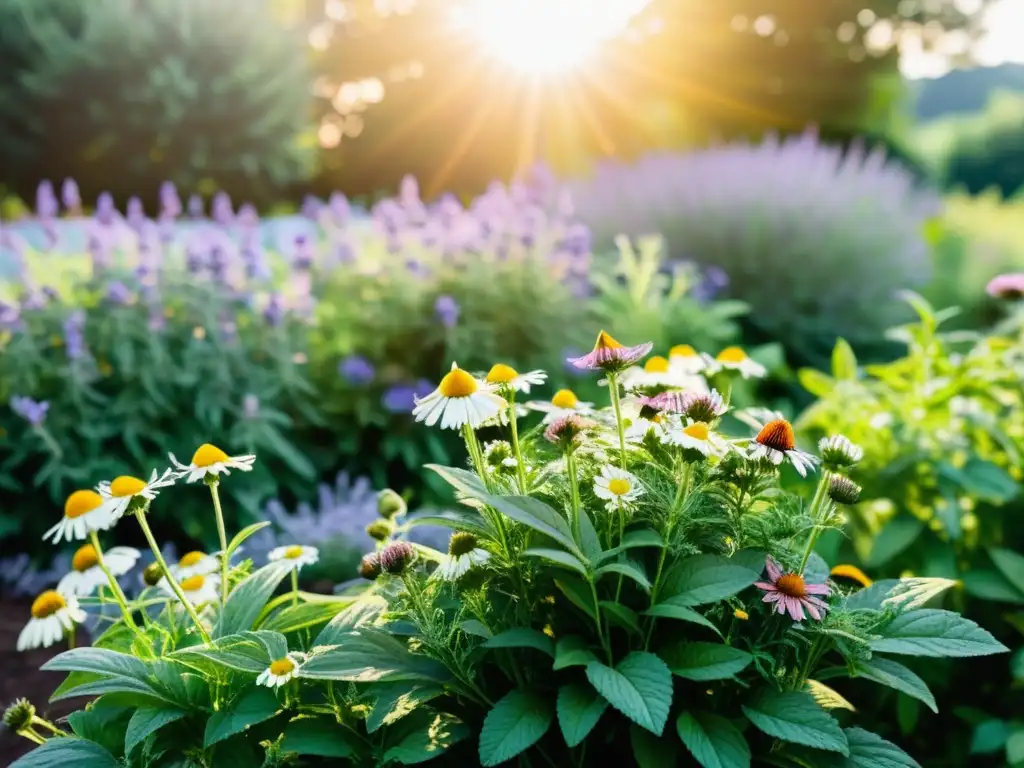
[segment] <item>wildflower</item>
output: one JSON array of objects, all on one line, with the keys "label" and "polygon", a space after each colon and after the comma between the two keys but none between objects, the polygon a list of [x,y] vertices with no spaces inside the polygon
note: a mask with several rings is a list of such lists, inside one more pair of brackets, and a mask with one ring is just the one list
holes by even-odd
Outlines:
[{"label": "wildflower", "polygon": [[319,558],[319,550],[313,546],[294,545],[286,546],[277,547],[270,551],[268,558],[271,562],[283,562],[288,563],[293,570],[300,570],[303,566],[315,564]]},{"label": "wildflower", "polygon": [[670,390],[651,396],[645,396],[638,399],[639,404],[644,408],[648,408],[655,411],[665,413],[681,413],[684,411],[688,393],[677,390]]},{"label": "wildflower", "polygon": [[830,499],[838,504],[850,506],[857,503],[859,499],[862,488],[847,477],[840,475],[833,475],[829,481],[828,494]]},{"label": "wildflower", "polygon": [[285,657],[272,661],[268,667],[258,677],[255,683],[271,688],[278,688],[288,683],[294,676],[305,660],[305,655],[298,652],[289,652]]},{"label": "wildflower", "polygon": [[558,419],[571,414],[587,414],[592,412],[594,403],[579,401],[574,393],[568,389],[558,390],[549,402],[541,401],[531,401],[526,405],[530,409],[546,413],[542,423],[549,424]]},{"label": "wildflower", "polygon": [[561,417],[550,424],[544,433],[545,439],[566,449],[578,443],[578,438],[585,432],[592,429],[596,426],[595,422],[574,414],[570,414]]},{"label": "wildflower", "polygon": [[432,578],[448,581],[456,581],[475,566],[483,566],[490,558],[490,553],[479,547],[476,537],[472,534],[464,532],[453,533],[450,539],[447,555],[431,575]]},{"label": "wildflower", "polygon": [[377,509],[378,513],[382,518],[389,519],[405,514],[407,510],[407,506],[405,500],[397,493],[391,489],[384,489],[377,494]]},{"label": "wildflower", "polygon": [[347,382],[356,386],[364,386],[372,383],[375,377],[376,373],[375,369],[371,362],[361,355],[350,355],[342,360],[339,364],[338,369],[339,373]]},{"label": "wildflower", "polygon": [[91,531],[107,529],[112,523],[110,514],[104,503],[103,497],[97,492],[90,490],[80,490],[73,493],[66,499],[63,518],[43,535],[44,540],[51,539],[55,543],[62,539],[69,541],[76,539],[85,539]]},{"label": "wildflower", "polygon": [[643,416],[639,416],[631,420],[625,431],[625,438],[629,443],[642,442],[648,435],[653,430],[656,434],[657,439],[662,440],[665,438],[667,427],[663,413],[655,413],[649,419]]},{"label": "wildflower", "polygon": [[568,360],[578,369],[601,370],[609,372],[617,372],[637,362],[648,354],[654,345],[650,342],[628,347],[623,345],[602,330],[598,335],[593,349],[589,354]]},{"label": "wildflower", "polygon": [[832,577],[840,577],[849,579],[858,583],[863,587],[867,588],[873,584],[873,580],[866,575],[861,569],[853,565],[845,564],[835,566],[831,570]]},{"label": "wildflower", "polygon": [[744,378],[763,378],[767,372],[765,367],[748,357],[745,351],[739,347],[733,346],[723,350],[713,359],[708,356],[704,356],[708,372],[715,373],[725,370],[738,372]]},{"label": "wildflower", "polygon": [[[185,597],[191,605],[198,607],[208,603],[217,602],[219,595],[220,577],[216,572],[207,574],[197,574],[181,579],[179,585]],[[174,591],[165,577],[159,583],[160,588],[170,595],[174,595]]]},{"label": "wildflower", "polygon": [[712,423],[726,413],[728,408],[718,390],[712,390],[708,393],[688,392],[683,396],[682,408],[681,412],[688,418],[694,421],[700,421]]},{"label": "wildflower", "polygon": [[744,621],[749,620],[749,614],[745,610],[739,609],[735,609],[733,613],[734,617],[739,620]]},{"label": "wildflower", "polygon": [[189,483],[204,479],[211,475],[217,476],[230,474],[230,469],[236,469],[242,471],[251,471],[255,459],[255,455],[228,456],[223,450],[211,444],[207,443],[200,446],[195,452],[189,465],[182,465],[173,454],[169,454],[169,458],[177,471],[171,479],[175,480],[185,477]]},{"label": "wildflower", "polygon": [[506,386],[513,390],[529,394],[531,387],[541,385],[547,380],[547,374],[541,370],[536,370],[521,374],[511,367],[504,364],[495,364],[490,370],[485,379],[487,383],[498,386]]},{"label": "wildflower", "polygon": [[437,298],[434,308],[435,314],[443,326],[448,329],[453,328],[458,322],[461,311],[460,307],[456,300],[452,297],[447,295],[442,295]]},{"label": "wildflower", "polygon": [[600,475],[594,478],[594,493],[600,498],[605,500],[608,511],[614,511],[626,507],[645,492],[638,479],[631,472],[609,465],[602,466]]},{"label": "wildflower", "polygon": [[788,459],[801,476],[806,476],[807,471],[813,469],[817,459],[808,453],[796,449],[794,432],[790,423],[784,419],[775,419],[764,425],[749,447],[748,457],[752,460],[766,459],[776,466]]},{"label": "wildflower", "polygon": [[391,524],[387,520],[377,519],[366,525],[364,530],[369,537],[377,541],[383,542],[390,538],[393,532]]},{"label": "wildflower", "polygon": [[818,446],[824,466],[831,470],[839,470],[846,469],[855,465],[863,458],[864,452],[862,448],[851,441],[843,435],[837,434],[820,440]]},{"label": "wildflower", "polygon": [[110,516],[111,523],[115,522],[125,514],[136,500],[142,503],[155,499],[157,495],[157,489],[172,486],[174,482],[173,473],[168,468],[158,480],[157,470],[153,470],[148,482],[132,476],[120,476],[109,482],[105,481],[97,485],[97,490],[104,499],[105,506]]},{"label": "wildflower", "polygon": [[87,615],[80,608],[75,596],[65,596],[54,590],[47,590],[36,598],[31,607],[31,618],[19,635],[16,647],[19,652],[41,647],[46,648],[57,642],[78,623],[85,621]]},{"label": "wildflower", "polygon": [[412,545],[407,542],[394,542],[379,552],[379,565],[381,570],[392,575],[401,575],[415,558],[415,550]]},{"label": "wildflower", "polygon": [[26,698],[18,698],[5,710],[2,719],[3,724],[16,733],[29,729],[33,725],[33,721],[36,716],[36,709]]},{"label": "wildflower", "polygon": [[513,448],[509,442],[500,440],[488,443],[484,448],[484,454],[485,462],[493,471],[511,470],[515,470],[518,463],[513,453]]},{"label": "wildflower", "polygon": [[630,368],[622,373],[622,385],[628,389],[637,389],[682,386],[687,379],[671,368],[669,360],[661,356],[653,356],[644,363],[643,368]]},{"label": "wildflower", "polygon": [[805,610],[813,619],[821,620],[828,609],[828,604],[821,598],[830,595],[831,591],[827,584],[807,584],[803,575],[793,572],[784,573],[778,563],[773,558],[767,557],[765,566],[770,582],[754,582],[756,586],[765,592],[763,602],[773,604],[776,612],[783,616],[787,612],[794,621],[802,621],[805,617]]},{"label": "wildflower", "polygon": [[698,374],[705,370],[708,366],[707,362],[690,344],[680,344],[672,347],[669,352],[669,359],[670,367],[682,374],[687,375],[693,375]]},{"label": "wildflower", "polygon": [[196,575],[207,575],[217,572],[220,566],[218,558],[200,551],[190,551],[182,556],[176,565],[170,567],[173,575],[178,579],[186,579]]},{"label": "wildflower", "polygon": [[1007,273],[995,277],[986,285],[986,293],[995,298],[1010,300],[1018,300],[1024,297],[1024,273]]},{"label": "wildflower", "polygon": [[29,397],[23,396],[12,396],[10,399],[10,407],[12,412],[26,421],[30,425],[34,427],[39,426],[43,423],[45,419],[50,406],[49,402],[45,401],[36,401]]},{"label": "wildflower", "polygon": [[436,390],[422,399],[417,399],[412,413],[417,421],[424,421],[428,426],[432,426],[440,420],[442,429],[450,428],[458,429],[465,425],[475,428],[494,416],[507,405],[506,401],[492,391],[491,385],[481,382],[453,363],[450,372],[444,377]]},{"label": "wildflower", "polygon": [[[72,559],[72,569],[58,582],[57,591],[63,595],[86,596],[91,595],[98,586],[108,583],[106,576],[99,564],[99,554],[92,544],[86,544],[76,551]],[[114,578],[122,576],[131,570],[141,555],[137,549],[119,546],[103,552],[103,562]]]},{"label": "wildflower", "polygon": [[378,553],[370,553],[363,556],[358,567],[358,572],[361,577],[370,580],[374,580],[381,574],[382,570],[380,560]]},{"label": "wildflower", "polygon": [[685,426],[681,424],[667,431],[665,438],[665,442],[685,449],[699,452],[703,457],[724,455],[728,450],[728,444],[718,435],[714,433],[706,422],[697,421]]}]

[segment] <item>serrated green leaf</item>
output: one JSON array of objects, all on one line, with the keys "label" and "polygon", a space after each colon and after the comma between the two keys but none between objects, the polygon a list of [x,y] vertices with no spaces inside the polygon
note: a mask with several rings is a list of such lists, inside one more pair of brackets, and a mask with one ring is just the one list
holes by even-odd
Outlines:
[{"label": "serrated green leaf", "polygon": [[922,702],[934,712],[938,712],[937,704],[933,695],[923,680],[911,670],[895,661],[877,656],[869,660],[856,662],[855,667],[857,675],[897,690]]},{"label": "serrated green leaf", "polygon": [[953,612],[934,609],[922,609],[899,615],[889,624],[880,630],[881,637],[870,642],[871,649],[878,652],[934,657],[968,657],[989,655],[1009,651],[1006,647],[985,630],[973,622]]},{"label": "serrated green leaf", "polygon": [[767,690],[755,696],[749,705],[743,705],[742,710],[753,725],[766,734],[778,739],[822,750],[837,752],[845,756],[850,755],[846,737],[834,718],[818,705],[810,694],[796,691],[786,692]]},{"label": "serrated green leaf", "polygon": [[732,596],[751,585],[760,578],[761,572],[750,568],[745,565],[717,555],[703,554],[684,559],[668,580],[663,594],[666,598],[663,603],[691,607],[725,599]]},{"label": "serrated green leaf", "polygon": [[339,645],[311,655],[297,670],[296,675],[301,678],[354,682],[369,682],[405,680],[444,683],[451,677],[443,665],[424,656],[411,653],[405,643],[391,635],[376,630],[360,629],[346,634]]},{"label": "serrated green leaf", "polygon": [[568,523],[560,513],[540,500],[532,497],[515,495],[501,496],[486,495],[482,500],[501,514],[554,540],[566,550],[582,561],[587,560],[575,542]]},{"label": "serrated green leaf", "polygon": [[844,732],[849,748],[849,755],[836,767],[847,768],[922,768],[919,764],[897,746],[872,733],[859,728],[846,728]]},{"label": "serrated green leaf", "polygon": [[[464,723],[456,717],[447,713],[437,713],[431,715],[427,714],[412,730],[407,732],[396,745],[389,748],[384,754],[382,763],[388,764],[393,761],[405,765],[413,765],[429,761],[439,756],[453,745],[466,738],[470,732]],[[400,726],[417,719],[415,713],[409,720],[403,721]]]},{"label": "serrated green leaf", "polygon": [[524,627],[517,627],[505,631],[491,638],[484,643],[484,647],[491,648],[533,648],[554,658],[555,652],[555,645],[554,640],[538,630]]},{"label": "serrated green leaf", "polygon": [[809,679],[806,683],[806,691],[811,694],[817,704],[826,710],[837,709],[845,709],[852,712],[856,711],[855,707],[851,703],[835,690],[821,682]]},{"label": "serrated green leaf", "polygon": [[591,684],[610,704],[635,723],[657,735],[662,733],[667,720],[673,694],[672,674],[666,664],[654,654],[645,652],[632,652],[613,669],[599,662],[592,662],[586,666],[586,675]]},{"label": "serrated green leaf", "polygon": [[568,747],[576,747],[586,738],[596,725],[608,705],[607,701],[589,686],[582,683],[573,683],[560,687],[557,700],[557,714],[559,724]]},{"label": "serrated green leaf", "polygon": [[129,755],[135,747],[149,736],[164,726],[179,720],[188,714],[185,710],[174,708],[163,708],[139,707],[132,715],[125,732],[124,747],[124,755]]},{"label": "serrated green leaf", "polygon": [[98,744],[75,737],[50,739],[24,756],[10,764],[9,768],[66,768],[70,766],[77,768],[120,768],[120,763],[106,750]]},{"label": "serrated green leaf", "polygon": [[366,721],[367,733],[373,733],[385,725],[391,725],[431,700],[444,693],[444,688],[434,685],[413,685],[404,681],[399,682],[374,684],[368,693],[374,697],[371,712]]},{"label": "serrated green leaf", "polygon": [[694,713],[684,712],[678,717],[676,725],[678,735],[696,761],[704,768],[748,768],[751,764],[751,752],[744,736],[732,723],[720,716],[704,712]]},{"label": "serrated green leaf", "polygon": [[479,758],[483,766],[496,766],[522,753],[542,738],[549,729],[555,714],[549,699],[533,692],[522,690],[513,690],[496,703],[485,719],[479,742]]},{"label": "serrated green leaf", "polygon": [[702,681],[728,679],[745,669],[753,660],[753,656],[747,652],[723,644],[702,642],[679,643],[660,652],[661,656],[675,675],[691,680]]},{"label": "serrated green leaf", "polygon": [[289,722],[283,732],[282,749],[286,752],[294,752],[299,755],[338,758],[350,758],[356,753],[351,737],[334,719],[322,718],[304,718]]},{"label": "serrated green leaf", "polygon": [[597,657],[585,640],[578,636],[567,636],[558,639],[555,648],[555,657],[553,667],[555,671],[574,666],[585,666],[592,661],[596,661]]},{"label": "serrated green leaf", "polygon": [[248,691],[231,704],[211,715],[206,725],[204,737],[204,747],[209,747],[243,731],[250,726],[263,722],[276,715],[280,708],[277,698],[268,688],[258,687]]}]

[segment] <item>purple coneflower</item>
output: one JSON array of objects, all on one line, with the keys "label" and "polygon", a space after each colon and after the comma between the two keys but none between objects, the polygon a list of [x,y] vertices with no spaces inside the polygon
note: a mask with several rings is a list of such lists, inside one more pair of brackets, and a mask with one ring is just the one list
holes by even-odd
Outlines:
[{"label": "purple coneflower", "polygon": [[763,598],[764,603],[774,604],[774,610],[781,615],[788,613],[794,621],[802,621],[805,617],[805,610],[814,620],[821,620],[828,609],[828,605],[822,598],[830,595],[831,591],[827,584],[808,584],[803,575],[793,572],[784,573],[778,562],[769,556],[766,560],[765,568],[770,582],[756,582],[755,585],[766,593]]},{"label": "purple coneflower", "polygon": [[602,370],[609,372],[616,372],[636,363],[651,351],[653,344],[649,342],[634,346],[625,346],[613,338],[605,331],[601,331],[598,336],[593,349],[589,354],[576,358],[570,358],[569,362],[579,369]]},{"label": "purple coneflower", "polygon": [[995,277],[986,285],[986,291],[990,296],[1001,299],[1014,300],[1019,300],[1024,298],[1024,273],[1007,273]]}]

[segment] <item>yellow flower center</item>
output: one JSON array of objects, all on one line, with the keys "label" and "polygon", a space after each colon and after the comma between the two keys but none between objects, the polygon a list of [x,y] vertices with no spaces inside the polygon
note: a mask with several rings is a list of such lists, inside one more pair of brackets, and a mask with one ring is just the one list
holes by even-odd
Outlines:
[{"label": "yellow flower center", "polygon": [[769,448],[780,451],[790,451],[795,449],[795,438],[793,429],[789,422],[783,419],[778,419],[770,422],[764,426],[755,439],[755,441]]},{"label": "yellow flower center", "polygon": [[182,556],[179,560],[179,566],[184,567],[190,567],[195,565],[202,561],[206,556],[205,552],[197,551],[191,551]]},{"label": "yellow flower center", "polygon": [[34,619],[44,619],[55,614],[67,605],[64,597],[54,590],[47,590],[38,596],[33,603],[31,609],[31,614]]},{"label": "yellow flower center", "polygon": [[805,582],[801,574],[789,573],[780,577],[775,584],[776,588],[785,595],[796,598],[801,598],[807,595]]},{"label": "yellow flower center", "polygon": [[645,372],[652,373],[666,373],[669,369],[669,361],[665,357],[659,356],[653,356],[645,363],[644,368]]},{"label": "yellow flower center", "polygon": [[98,555],[92,544],[86,544],[77,550],[73,556],[72,562],[72,566],[75,571],[84,572],[92,568],[98,564]]},{"label": "yellow flower center", "polygon": [[130,476],[119,476],[112,481],[110,487],[111,496],[122,497],[134,496],[145,488],[146,484],[143,480]]},{"label": "yellow flower center", "polygon": [[181,589],[186,592],[192,592],[202,589],[205,583],[205,575],[195,575],[181,581],[180,584]]},{"label": "yellow flower center", "polygon": [[567,389],[560,389],[552,398],[551,403],[556,407],[566,409],[574,409],[578,404],[578,399],[572,391]]},{"label": "yellow flower center", "polygon": [[198,468],[208,467],[218,463],[227,461],[229,457],[223,450],[211,444],[207,443],[202,445],[197,449],[192,458],[192,464]]},{"label": "yellow flower center", "polygon": [[707,441],[709,437],[709,428],[707,424],[703,422],[697,422],[687,427],[682,431],[688,436],[697,440],[703,441]]},{"label": "yellow flower center", "polygon": [[741,609],[735,609],[734,612],[734,617],[739,620],[745,621],[749,619],[749,614],[745,611]]},{"label": "yellow flower center", "polygon": [[727,363],[741,363],[747,359],[747,354],[739,347],[733,346],[722,350],[717,356],[718,362]]},{"label": "yellow flower center", "polygon": [[298,545],[294,545],[287,548],[283,556],[288,559],[296,559],[302,556],[303,552],[303,547]]},{"label": "yellow flower center", "polygon": [[517,371],[508,365],[502,364],[495,364],[490,370],[486,378],[487,382],[497,384],[506,384],[514,380],[518,375]]},{"label": "yellow flower center", "polygon": [[465,371],[461,369],[455,368],[445,375],[441,381],[439,386],[439,390],[442,395],[447,398],[459,398],[468,397],[475,393],[478,389],[478,384],[475,378]]},{"label": "yellow flower center", "polygon": [[286,675],[294,671],[295,665],[291,659],[286,657],[273,661],[270,665],[269,669],[272,674],[279,677]]},{"label": "yellow flower center", "polygon": [[627,494],[631,489],[631,484],[629,480],[624,478],[612,478],[607,485],[610,492],[617,496],[621,496]]},{"label": "yellow flower center", "polygon": [[669,357],[696,357],[698,353],[696,351],[690,344],[680,344],[672,347],[669,352]]},{"label": "yellow flower center", "polygon": [[619,349],[624,346],[604,331],[602,330],[598,335],[595,345],[595,349]]},{"label": "yellow flower center", "polygon": [[91,490],[80,490],[72,493],[66,500],[64,511],[65,517],[72,519],[77,518],[90,512],[102,505],[103,499],[99,494]]}]

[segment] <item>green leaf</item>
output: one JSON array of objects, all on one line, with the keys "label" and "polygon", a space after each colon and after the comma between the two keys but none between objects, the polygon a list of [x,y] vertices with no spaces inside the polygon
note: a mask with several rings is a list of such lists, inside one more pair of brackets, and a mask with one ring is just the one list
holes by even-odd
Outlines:
[{"label": "green leaf", "polygon": [[590,517],[585,509],[580,508],[579,513],[579,517],[580,539],[579,544],[587,560],[591,562],[596,562],[603,556],[600,539]]},{"label": "green leaf", "polygon": [[458,626],[464,633],[488,639],[493,637],[493,632],[477,619],[469,619],[460,622]]},{"label": "green leaf", "polygon": [[1024,761],[1024,728],[1016,727],[1009,735],[1006,742],[1005,749],[1006,759],[1013,768],[1019,768]]},{"label": "green leaf", "polygon": [[10,764],[9,768],[67,768],[71,765],[75,768],[120,768],[120,763],[106,750],[96,743],[75,737],[51,738],[24,756]]},{"label": "green leaf", "polygon": [[526,556],[538,557],[573,570],[586,577],[588,573],[586,566],[579,559],[568,553],[561,550],[546,548],[531,548],[522,552]]},{"label": "green leaf", "polygon": [[591,662],[597,660],[595,653],[591,650],[587,641],[578,636],[567,636],[559,639],[556,644],[553,668],[556,671],[574,666],[585,666]]},{"label": "green leaf", "polygon": [[[397,745],[391,747],[383,754],[382,764],[395,761],[405,765],[413,765],[431,760],[439,756],[446,750],[469,735],[470,731],[457,717],[446,713],[440,713],[429,715],[425,714],[423,721],[415,723],[415,727],[404,735]],[[415,716],[409,720],[416,720]]]},{"label": "green leaf", "polygon": [[784,692],[765,690],[755,697],[749,705],[743,705],[742,710],[753,725],[766,734],[778,739],[822,750],[838,752],[845,756],[850,755],[846,737],[836,721],[816,703],[810,694],[796,691]]},{"label": "green leaf", "polygon": [[472,533],[479,538],[493,539],[494,535],[486,520],[477,512],[472,512],[460,509],[452,509],[448,510],[434,510],[417,512],[407,516],[404,523],[411,528],[423,525],[440,526],[456,531],[463,531]]},{"label": "green leaf", "polygon": [[835,690],[821,682],[811,679],[807,679],[805,689],[813,697],[816,703],[824,709],[828,710],[835,709],[845,709],[852,712],[856,712],[856,708],[851,703]]},{"label": "green leaf", "polygon": [[595,571],[595,576],[599,579],[600,577],[611,573],[623,575],[630,579],[640,586],[645,592],[649,593],[652,585],[643,571],[639,564],[628,560],[624,561],[611,563],[602,566]]},{"label": "green leaf", "polygon": [[639,634],[642,632],[639,621],[639,617],[633,610],[619,602],[603,600],[598,603],[605,613],[608,619],[627,631]]},{"label": "green leaf", "polygon": [[667,720],[673,694],[672,674],[666,664],[656,655],[646,652],[632,652],[613,669],[599,662],[591,662],[586,668],[587,678],[598,692],[614,707],[635,723],[657,735],[661,735]]},{"label": "green leaf", "polygon": [[969,754],[994,754],[1004,749],[1010,733],[1009,725],[1004,720],[990,719],[977,725],[973,731]]},{"label": "green leaf", "polygon": [[899,615],[880,631],[881,637],[870,642],[870,649],[879,652],[932,657],[973,657],[1005,652],[1009,650],[989,633],[973,622],[953,612],[934,609],[922,609]]},{"label": "green leaf", "polygon": [[164,726],[179,720],[188,714],[185,710],[174,708],[139,707],[132,715],[125,732],[124,747],[125,756],[130,754],[133,749],[150,735]]},{"label": "green leaf", "polygon": [[897,690],[922,702],[934,712],[938,712],[937,704],[933,695],[923,680],[914,672],[901,664],[892,660],[876,656],[869,660],[855,662],[856,675]]},{"label": "green leaf", "polygon": [[213,713],[207,722],[204,737],[204,747],[209,747],[234,735],[240,733],[251,726],[265,721],[276,715],[280,708],[277,698],[268,688],[258,687],[246,692],[236,701]]},{"label": "green leaf", "polygon": [[555,715],[549,699],[531,691],[513,690],[503,697],[486,716],[479,740],[479,758],[483,766],[496,766],[520,754],[540,740],[548,730]]},{"label": "green leaf", "polygon": [[878,611],[882,610],[882,603],[887,597],[892,589],[898,585],[900,580],[896,579],[883,579],[875,582],[869,587],[857,591],[847,596],[843,606],[848,610],[873,610]]},{"label": "green leaf", "polygon": [[475,473],[459,468],[442,466],[434,464],[426,464],[425,468],[433,471],[443,478],[454,488],[463,495],[470,498],[479,499],[489,495],[488,491],[482,480]]},{"label": "green leaf", "polygon": [[315,639],[313,646],[326,646],[340,644],[349,633],[372,624],[387,610],[387,603],[384,598],[374,595],[367,595],[359,599],[334,617]]},{"label": "green leaf", "polygon": [[414,711],[421,705],[444,693],[443,688],[433,685],[411,685],[407,682],[402,682],[374,684],[368,692],[375,697],[371,712],[366,721],[367,732],[373,733],[383,726],[392,724]]},{"label": "green leaf", "polygon": [[644,615],[655,617],[667,618],[690,622],[709,628],[721,637],[721,634],[717,627],[709,620],[691,608],[675,604],[671,600],[657,604],[646,611]]},{"label": "green leaf", "polygon": [[552,657],[555,655],[555,645],[554,640],[538,630],[524,627],[517,627],[505,631],[491,638],[484,643],[484,647],[493,648],[534,648]]},{"label": "green leaf", "polygon": [[62,652],[42,665],[40,669],[48,671],[86,672],[133,679],[148,684],[150,670],[146,663],[132,655],[103,648],[81,647]]},{"label": "green leaf", "polygon": [[226,557],[230,560],[231,555],[239,548],[243,542],[256,533],[272,524],[270,521],[261,521],[247,526],[236,534],[228,545],[226,552]]},{"label": "green leaf", "polygon": [[865,559],[865,566],[869,568],[876,568],[885,564],[912,544],[920,535],[925,527],[922,521],[909,515],[897,515],[888,522],[875,537],[873,546],[869,554]]},{"label": "green leaf", "polygon": [[661,656],[675,675],[688,679],[698,681],[728,679],[745,669],[753,660],[753,656],[745,651],[723,644],[702,642],[679,643],[661,652]]},{"label": "green leaf", "polygon": [[362,629],[348,633],[339,645],[312,655],[301,665],[296,674],[303,678],[355,682],[367,682],[404,680],[434,682],[445,682],[451,677],[443,665],[427,657],[411,653],[405,643],[386,633],[374,630]]},{"label": "green leaf", "polygon": [[555,579],[555,584],[562,593],[568,598],[570,602],[592,619],[596,618],[592,595],[588,583],[575,577],[568,576]]},{"label": "green leaf", "polygon": [[664,547],[664,542],[661,536],[654,530],[648,528],[626,532],[620,545],[600,553],[599,557],[593,559],[596,565],[616,556],[620,553],[633,548],[656,547]]},{"label": "green leaf", "polygon": [[815,397],[821,398],[829,395],[833,390],[835,386],[835,381],[827,375],[811,368],[800,368],[797,373],[797,377],[800,384],[807,392]]},{"label": "green leaf", "polygon": [[857,377],[857,362],[855,354],[849,343],[844,338],[838,338],[832,353],[832,376],[837,380],[854,381]]},{"label": "green leaf", "polygon": [[187,647],[170,655],[172,659],[182,659],[185,663],[196,662],[197,657],[212,663],[250,674],[259,674],[266,669],[270,661],[283,657],[288,651],[286,639],[279,634],[280,641],[273,643],[273,653],[266,643],[262,642],[257,632],[245,632],[228,636],[215,641],[212,646],[199,646]]},{"label": "green leaf", "polygon": [[356,752],[347,733],[336,721],[326,718],[312,718],[304,717],[288,723],[284,730],[282,748],[286,752],[293,752],[301,755],[340,758],[351,758]]},{"label": "green leaf", "polygon": [[1024,598],[1024,557],[1018,553],[1008,549],[994,548],[988,550],[988,554],[999,571]]},{"label": "green leaf", "polygon": [[723,717],[711,713],[699,712],[695,714],[684,712],[678,717],[676,725],[678,735],[697,762],[704,768],[749,768],[751,761],[751,752],[744,736],[733,724]]},{"label": "green leaf", "polygon": [[270,598],[281,582],[291,572],[291,566],[285,562],[272,562],[251,574],[231,591],[221,613],[213,634],[214,639],[251,629]]},{"label": "green leaf", "polygon": [[581,560],[587,560],[574,541],[569,525],[565,518],[554,509],[541,501],[532,497],[515,495],[501,496],[487,495],[481,499],[501,514],[554,540]]},{"label": "green leaf", "polygon": [[945,463],[938,464],[939,473],[957,483],[968,493],[995,504],[1003,504],[1014,498],[1020,490],[1018,483],[1003,469],[997,465],[977,457],[971,457],[961,469]]},{"label": "green leaf", "polygon": [[293,606],[288,606],[272,614],[259,625],[261,629],[285,633],[315,627],[328,622],[347,607],[345,603],[340,601],[330,602],[306,602]]},{"label": "green leaf", "polygon": [[684,559],[680,567],[674,572],[666,585],[665,594],[668,599],[662,602],[689,607],[720,601],[734,595],[752,584],[760,578],[761,573],[742,564],[717,555],[703,554]]},{"label": "green leaf", "polygon": [[679,765],[679,759],[680,745],[676,740],[657,736],[632,722],[630,726],[630,745],[638,768],[665,768]]},{"label": "green leaf", "polygon": [[848,757],[840,764],[841,768],[922,768],[919,764],[895,745],[872,733],[859,728],[846,728],[844,733],[848,743],[849,751]]},{"label": "green leaf", "polygon": [[559,724],[568,747],[576,747],[589,735],[608,706],[608,702],[589,686],[582,683],[573,683],[560,687],[557,700],[557,714]]},{"label": "green leaf", "polygon": [[1000,602],[1005,602],[1018,605],[1024,604],[1024,595],[1009,582],[1002,573],[994,569],[988,568],[977,568],[963,574],[962,581],[965,592],[970,595],[979,599]]},{"label": "green leaf", "polygon": [[900,579],[891,588],[885,598],[881,603],[881,608],[888,608],[903,613],[921,608],[934,598],[955,586],[957,582],[951,579],[933,577]]}]

